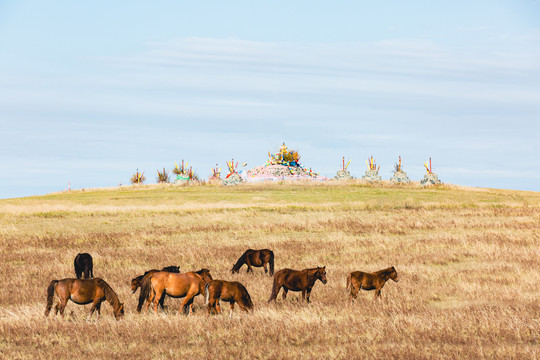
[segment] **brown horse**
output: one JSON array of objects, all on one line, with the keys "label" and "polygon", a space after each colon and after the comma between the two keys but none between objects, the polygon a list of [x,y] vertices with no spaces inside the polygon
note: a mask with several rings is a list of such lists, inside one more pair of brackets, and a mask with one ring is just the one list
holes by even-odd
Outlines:
[{"label": "brown horse", "polygon": [[[143,275],[138,276],[131,281],[131,287],[132,293],[135,293],[139,287],[141,287],[144,278],[152,275],[158,272],[163,271],[178,273],[180,272],[178,266],[169,266],[165,267],[161,270],[154,269],[146,271]],[[137,308],[137,312],[141,312],[144,301],[147,299],[148,295],[144,296],[139,296],[139,302]],[[159,302],[159,306],[164,309],[165,294],[164,293]]]},{"label": "brown horse", "polygon": [[148,275],[148,274],[152,274],[156,273],[160,271],[164,271],[176,273],[179,273],[180,271],[178,266],[168,266],[160,270],[156,269],[152,269],[147,271],[142,275],[140,275],[136,277],[131,280],[131,287],[132,293],[135,293],[137,290],[141,285],[144,277]]},{"label": "brown horse", "polygon": [[248,249],[238,260],[233,266],[231,271],[234,275],[234,273],[238,273],[243,264],[246,264],[248,268],[246,272],[253,272],[252,266],[255,267],[264,267],[265,273],[268,273],[267,264],[269,264],[270,270],[270,275],[274,275],[274,253],[270,250],[266,249],[258,250]]},{"label": "brown horse", "polygon": [[58,301],[55,307],[55,316],[59,310],[63,319],[64,311],[68,300],[80,305],[92,304],[88,318],[89,321],[95,310],[97,310],[97,318],[99,319],[101,303],[105,300],[109,301],[113,308],[114,315],[117,320],[124,315],[124,306],[119,300],[115,292],[105,281],[100,278],[88,279],[79,279],[68,278],[60,280],[52,280],[47,290],[47,302],[45,316],[48,316],[51,310],[55,294],[57,295]]},{"label": "brown horse", "polygon": [[[82,277],[85,279],[93,278],[93,260],[91,255],[87,253],[79,253],[74,260],[74,265],[76,276],[79,280]],[[84,277],[83,277],[83,273],[84,273]]]},{"label": "brown horse", "polygon": [[367,273],[359,271],[351,272],[347,277],[347,291],[349,291],[352,299],[355,299],[360,289],[367,290],[375,290],[374,298],[380,297],[381,290],[389,278],[398,283],[398,274],[393,266],[386,269],[381,270],[374,273]]},{"label": "brown horse", "polygon": [[204,293],[204,287],[212,278],[208,269],[202,269],[196,272],[180,273],[158,272],[150,276],[145,277],[142,284],[140,298],[145,295],[148,302],[146,309],[148,309],[150,302],[154,301],[154,309],[156,313],[159,301],[164,294],[174,298],[180,298],[185,297],[181,307],[182,312],[187,315],[190,308],[193,312],[193,301],[195,296]]},{"label": "brown horse", "polygon": [[319,267],[311,269],[306,269],[299,271],[286,268],[287,269],[282,269],[275,273],[272,292],[268,302],[275,301],[282,286],[283,288],[283,299],[286,299],[287,291],[302,291],[302,298],[309,302],[311,291],[317,279],[319,279],[323,284],[327,283],[325,267]]},{"label": "brown horse", "polygon": [[230,317],[232,313],[236,302],[241,309],[247,312],[253,309],[253,304],[249,294],[244,286],[239,282],[232,282],[221,280],[212,280],[206,284],[204,294],[208,308],[208,313],[221,313],[220,300],[230,303]]}]

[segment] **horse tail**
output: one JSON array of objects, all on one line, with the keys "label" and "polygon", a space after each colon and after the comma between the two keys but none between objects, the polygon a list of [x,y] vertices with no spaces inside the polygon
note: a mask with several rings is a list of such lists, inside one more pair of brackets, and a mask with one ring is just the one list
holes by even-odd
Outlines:
[{"label": "horse tail", "polygon": [[54,294],[55,288],[59,280],[52,280],[47,289],[47,303],[46,307],[45,316],[48,316],[50,312],[53,302],[54,298]]},{"label": "horse tail", "polygon": [[277,277],[275,274],[274,277],[272,292],[269,300],[268,301],[269,303],[277,298],[278,293],[280,288]]},{"label": "horse tail", "polygon": [[208,305],[209,303],[209,292],[208,287],[209,289],[210,282],[208,282],[205,286],[204,293],[205,301],[205,305]]},{"label": "horse tail", "polygon": [[351,279],[352,277],[350,273],[347,277],[347,281],[346,290],[347,292],[351,291]]},{"label": "horse tail", "polygon": [[274,272],[274,255],[273,251],[270,251],[269,268],[269,272],[270,276],[273,276]]},{"label": "horse tail", "polygon": [[74,266],[77,279],[80,279],[82,275],[83,272],[81,268],[79,263],[79,259],[81,255],[80,253],[75,257],[74,262]]},{"label": "horse tail", "polygon": [[139,298],[137,309],[137,312],[141,312],[143,304],[149,297],[150,291],[153,291],[151,281],[152,275],[148,275],[143,278],[140,288],[141,288]]}]

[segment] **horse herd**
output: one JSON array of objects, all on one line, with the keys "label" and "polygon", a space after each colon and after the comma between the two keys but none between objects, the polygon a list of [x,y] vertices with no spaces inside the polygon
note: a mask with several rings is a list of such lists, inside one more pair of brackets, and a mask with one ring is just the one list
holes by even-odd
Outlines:
[{"label": "horse herd", "polygon": [[[193,311],[193,300],[198,295],[204,295],[208,314],[221,313],[220,301],[229,302],[231,316],[236,303],[245,312],[252,310],[254,306],[247,289],[239,282],[213,279],[208,269],[184,273],[180,273],[178,266],[170,266],[160,269],[152,269],[131,280],[132,294],[140,288],[139,301],[136,312],[141,312],[146,301],[146,312],[152,303],[156,314],[159,306],[163,309],[165,295],[175,298],[184,298],[180,310],[186,315]],[[55,293],[58,300],[54,310],[55,316],[59,311],[62,317],[68,300],[80,305],[92,304],[88,318],[89,320],[97,309],[97,318],[99,319],[101,303],[106,300],[112,305],[114,315],[117,320],[124,315],[124,305],[120,302],[116,293],[103,279],[93,277],[93,261],[90,254],[85,253],[77,255],[74,261],[75,271],[77,277],[51,281],[47,289],[47,302],[45,316],[49,315],[53,304]],[[302,292],[302,298],[308,302],[315,282],[319,279],[323,284],[327,283],[325,267],[297,270],[285,268],[274,273],[274,253],[269,249],[256,250],[248,249],[232,267],[231,274],[238,273],[241,267],[246,264],[248,273],[253,271],[252,267],[264,267],[264,271],[274,277],[272,291],[268,302],[275,301],[281,289],[283,288],[282,298],[286,299],[288,291]],[[375,290],[375,298],[379,297],[382,288],[388,280],[398,281],[398,274],[393,266],[374,273],[368,273],[359,271],[351,272],[347,277],[347,291],[352,299],[356,298],[359,290]]]}]

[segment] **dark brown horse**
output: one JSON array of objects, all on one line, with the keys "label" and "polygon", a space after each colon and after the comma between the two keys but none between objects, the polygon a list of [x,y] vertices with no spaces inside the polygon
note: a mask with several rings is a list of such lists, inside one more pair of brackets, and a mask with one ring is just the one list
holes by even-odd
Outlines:
[{"label": "dark brown horse", "polygon": [[327,283],[325,267],[316,267],[318,268],[300,270],[282,269],[275,273],[272,291],[270,298],[268,302],[275,301],[282,286],[283,288],[283,299],[286,299],[287,291],[302,291],[302,298],[306,300],[309,304],[310,293],[317,279],[319,279],[323,284]]},{"label": "dark brown horse", "polygon": [[[154,269],[146,271],[143,275],[138,276],[131,281],[131,287],[132,293],[135,293],[139,287],[141,287],[144,278],[152,275],[158,272],[163,271],[178,273],[180,272],[178,266],[169,266],[165,267],[161,270]],[[144,301],[147,299],[148,295],[144,296],[139,296],[139,302],[137,308],[137,312],[141,312]],[[165,294],[164,293],[159,302],[159,306],[164,309]]]},{"label": "dark brown horse", "polygon": [[231,271],[234,275],[234,273],[238,273],[243,264],[246,264],[248,268],[246,272],[253,272],[252,266],[255,267],[264,267],[265,273],[268,273],[267,264],[269,264],[270,270],[270,275],[274,275],[274,254],[271,250],[265,249],[258,250],[248,249],[238,260],[233,266]]},{"label": "dark brown horse", "polygon": [[380,297],[381,290],[389,278],[398,283],[398,274],[393,266],[386,269],[378,271],[374,273],[369,273],[358,271],[350,273],[347,277],[347,291],[349,291],[352,299],[355,299],[360,289],[365,290],[375,290],[374,298]]},{"label": "dark brown horse", "polygon": [[99,278],[89,279],[78,279],[69,278],[60,280],[52,280],[47,290],[47,302],[45,316],[48,316],[51,310],[55,294],[57,295],[58,301],[55,307],[55,316],[59,310],[63,319],[64,311],[68,300],[80,305],[92,304],[88,318],[89,321],[93,313],[97,310],[97,318],[99,319],[101,303],[106,300],[110,303],[113,308],[114,315],[117,320],[124,315],[124,306],[119,300],[113,289],[103,280]]},{"label": "dark brown horse", "polygon": [[76,276],[79,280],[84,272],[84,279],[93,278],[93,260],[91,255],[87,253],[79,253],[74,260],[74,264]]},{"label": "dark brown horse", "polygon": [[148,309],[149,304],[153,301],[156,314],[159,301],[164,294],[174,298],[180,298],[185,297],[181,307],[182,312],[187,315],[190,308],[193,312],[193,301],[195,296],[204,293],[204,287],[212,278],[208,269],[202,269],[196,272],[180,273],[158,272],[150,276],[145,277],[142,284],[140,298],[145,295],[148,302],[146,309]]},{"label": "dark brown horse", "polygon": [[244,286],[239,282],[232,282],[221,280],[212,280],[206,284],[204,292],[206,303],[208,306],[208,313],[221,313],[220,300],[230,303],[230,317],[232,313],[236,302],[241,309],[247,312],[253,309],[253,304],[249,294]]}]

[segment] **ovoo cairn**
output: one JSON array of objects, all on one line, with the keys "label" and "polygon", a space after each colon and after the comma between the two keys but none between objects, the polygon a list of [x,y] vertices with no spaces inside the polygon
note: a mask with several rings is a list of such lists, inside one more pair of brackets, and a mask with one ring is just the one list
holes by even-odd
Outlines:
[{"label": "ovoo cairn", "polygon": [[362,179],[367,181],[370,182],[380,182],[382,179],[379,173],[380,166],[377,167],[376,162],[375,164],[375,160],[372,155],[366,162],[368,168],[365,173]]},{"label": "ovoo cairn", "polygon": [[323,177],[309,169],[303,167],[300,163],[300,156],[297,151],[288,149],[284,142],[278,152],[273,154],[268,153],[269,157],[266,163],[262,166],[258,166],[252,169],[248,170],[245,177],[245,181],[249,182],[270,181],[308,180],[328,180],[328,178]]},{"label": "ovoo cairn", "polygon": [[432,172],[432,168],[431,157],[429,159],[429,166],[425,163],[424,162],[425,169],[426,167],[427,173],[423,176],[425,177],[421,180],[421,184],[424,186],[434,185],[441,184],[441,182],[436,174]]},{"label": "ovoo cairn", "polygon": [[410,183],[410,180],[406,173],[406,172],[403,171],[402,166],[401,157],[399,157],[399,162],[393,166],[395,170],[393,176],[389,180],[395,183]]},{"label": "ovoo cairn", "polygon": [[238,166],[238,162],[234,163],[234,159],[233,159],[229,162],[227,162],[227,168],[228,166],[229,173],[223,181],[223,185],[230,186],[239,184],[243,182],[243,179],[241,175],[237,171]]},{"label": "ovoo cairn", "polygon": [[337,173],[335,177],[335,179],[340,180],[348,180],[353,179],[353,177],[347,169],[351,161],[350,159],[346,164],[345,161],[345,157],[343,157],[342,160],[342,169],[337,171]]}]

